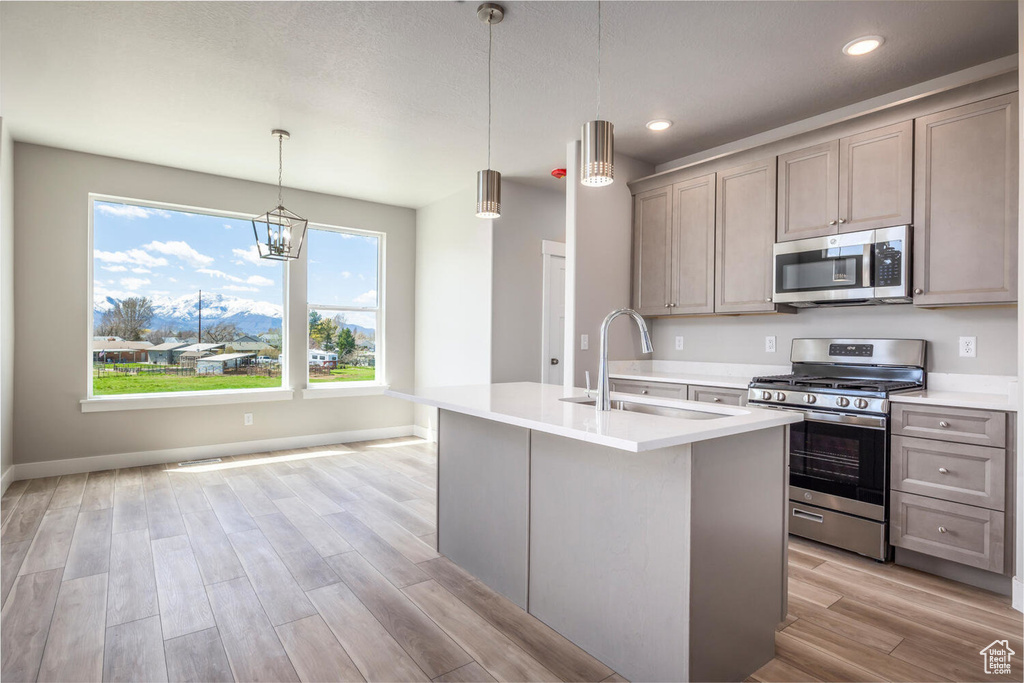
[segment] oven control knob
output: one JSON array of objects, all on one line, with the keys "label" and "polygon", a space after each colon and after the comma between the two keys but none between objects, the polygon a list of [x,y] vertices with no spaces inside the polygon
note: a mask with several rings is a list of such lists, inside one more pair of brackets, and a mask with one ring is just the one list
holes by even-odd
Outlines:
[{"label": "oven control knob", "polygon": [[768,391],[762,391],[761,396],[762,400],[766,401],[771,400],[772,396],[772,392]]},{"label": "oven control knob", "polygon": [[837,406],[841,407],[845,407],[849,406],[850,402],[849,398],[843,397],[839,397],[836,401]]},{"label": "oven control knob", "polygon": [[783,392],[776,392],[774,398],[778,401],[784,401],[786,398],[786,394]]},{"label": "oven control knob", "polygon": [[810,404],[812,404],[816,402],[816,396],[812,394],[805,394],[803,397],[804,402]]},{"label": "oven control knob", "polygon": [[863,398],[858,398],[855,402],[855,406],[859,409],[866,409],[868,406],[868,401]]}]

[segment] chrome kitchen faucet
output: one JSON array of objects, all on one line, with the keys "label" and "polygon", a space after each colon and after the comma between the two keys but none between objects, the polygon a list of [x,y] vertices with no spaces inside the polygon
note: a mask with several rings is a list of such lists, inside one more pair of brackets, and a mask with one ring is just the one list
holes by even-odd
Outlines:
[{"label": "chrome kitchen faucet", "polygon": [[612,311],[604,320],[601,326],[598,389],[598,395],[595,405],[597,411],[611,411],[608,362],[608,351],[607,347],[609,326],[612,320],[621,315],[629,315],[637,325],[640,331],[642,349],[642,353],[653,353],[653,348],[646,323],[641,315],[632,309],[625,308]]}]

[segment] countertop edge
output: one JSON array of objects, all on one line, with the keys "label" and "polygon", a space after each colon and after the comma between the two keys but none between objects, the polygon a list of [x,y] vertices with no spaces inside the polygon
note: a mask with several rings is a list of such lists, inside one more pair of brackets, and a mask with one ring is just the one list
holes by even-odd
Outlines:
[{"label": "countertop edge", "polygon": [[734,378],[696,375],[668,375],[661,373],[611,372],[609,375],[611,379],[646,382],[656,382],[672,384],[714,387],[719,388],[746,389],[751,379],[739,377]]}]

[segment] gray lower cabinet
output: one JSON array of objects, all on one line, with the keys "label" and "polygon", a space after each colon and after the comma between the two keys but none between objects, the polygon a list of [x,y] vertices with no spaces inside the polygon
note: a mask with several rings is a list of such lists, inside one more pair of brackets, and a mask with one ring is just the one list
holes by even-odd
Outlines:
[{"label": "gray lower cabinet", "polygon": [[1004,572],[1005,539],[1003,512],[900,492],[893,492],[891,500],[891,543],[895,546],[997,573]]},{"label": "gray lower cabinet", "polygon": [[717,178],[716,216],[715,313],[753,313],[774,311],[772,257],[775,239],[776,159],[772,157],[719,172]]},{"label": "gray lower cabinet", "polygon": [[747,390],[729,388],[689,385],[687,395],[688,400],[702,402],[706,402],[727,405],[741,406],[746,405],[748,395]]},{"label": "gray lower cabinet", "polygon": [[1013,512],[1012,456],[1007,451],[1009,420],[1006,413],[971,409],[894,403],[892,408],[890,542],[894,546],[933,557],[1001,574],[1011,570],[1006,558],[1006,539]]},{"label": "gray lower cabinet", "polygon": [[687,399],[687,385],[664,382],[644,382],[629,380],[623,380],[611,379],[610,390],[616,392],[643,395],[653,397],[683,400]]},{"label": "gray lower cabinet", "polygon": [[931,306],[1013,302],[1017,300],[1018,180],[1018,95],[1011,93],[916,119],[913,272],[915,305]]}]

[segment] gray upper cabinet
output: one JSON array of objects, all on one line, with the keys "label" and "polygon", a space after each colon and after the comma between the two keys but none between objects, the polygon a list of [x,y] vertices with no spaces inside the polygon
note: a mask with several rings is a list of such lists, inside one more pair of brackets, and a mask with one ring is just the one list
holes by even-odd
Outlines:
[{"label": "gray upper cabinet", "polygon": [[672,186],[637,193],[634,199],[634,266],[633,307],[642,315],[662,315],[668,312],[671,296],[672,219],[673,199]]},{"label": "gray upper cabinet", "polygon": [[848,232],[911,224],[913,205],[913,121],[906,121],[900,123],[844,138],[839,141],[838,232]]},{"label": "gray upper cabinet", "polygon": [[924,306],[1014,302],[1017,298],[1018,124],[1018,95],[1011,93],[916,119],[913,276],[915,304]]},{"label": "gray upper cabinet", "polygon": [[774,157],[719,172],[717,180],[716,214],[715,311],[721,313],[768,312],[776,310],[772,300],[772,254],[775,235],[776,201],[776,160]]},{"label": "gray upper cabinet", "polygon": [[672,230],[673,240],[672,294],[669,314],[704,314],[714,312],[715,220],[715,173],[672,185],[673,199]]},{"label": "gray upper cabinet", "polygon": [[913,122],[907,121],[787,153],[778,157],[778,197],[777,240],[783,241],[912,223],[913,195]]},{"label": "gray upper cabinet", "polygon": [[778,156],[778,199],[777,238],[779,242],[827,235],[836,233],[838,209],[839,179],[839,140],[825,143]]}]

